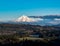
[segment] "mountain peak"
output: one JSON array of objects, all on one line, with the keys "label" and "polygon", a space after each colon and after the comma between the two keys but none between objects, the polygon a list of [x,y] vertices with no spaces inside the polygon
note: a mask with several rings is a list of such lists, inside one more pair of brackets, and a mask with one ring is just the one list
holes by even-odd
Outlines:
[{"label": "mountain peak", "polygon": [[36,21],[32,18],[28,18],[30,17],[24,15],[20,17],[15,21],[18,22],[31,22]]}]

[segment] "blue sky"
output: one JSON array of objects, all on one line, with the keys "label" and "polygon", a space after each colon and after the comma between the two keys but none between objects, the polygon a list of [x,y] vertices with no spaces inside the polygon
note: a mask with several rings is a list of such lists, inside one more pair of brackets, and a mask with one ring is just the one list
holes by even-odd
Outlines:
[{"label": "blue sky", "polygon": [[53,15],[57,14],[60,15],[60,0],[0,0],[0,20],[8,20],[15,19],[24,14],[28,16],[33,16],[31,15],[35,16],[44,15],[48,15],[53,14]]}]

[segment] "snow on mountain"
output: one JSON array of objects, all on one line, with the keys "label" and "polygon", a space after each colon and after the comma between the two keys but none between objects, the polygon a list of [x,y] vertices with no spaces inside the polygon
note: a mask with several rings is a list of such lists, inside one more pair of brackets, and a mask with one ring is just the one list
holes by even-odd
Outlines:
[{"label": "snow on mountain", "polygon": [[55,16],[54,19],[51,19],[52,17],[47,17],[45,18],[51,18],[49,19],[46,19],[42,17],[43,18],[39,17],[31,17],[23,15],[24,16],[21,16],[18,18],[14,20],[8,21],[7,22],[3,21],[0,20],[0,23],[7,23],[14,24],[18,24],[23,23],[21,24],[26,24],[39,25],[43,26],[46,25],[50,25],[48,26],[53,25],[60,25],[60,18],[56,18]]},{"label": "snow on mountain", "polygon": [[17,19],[16,18],[16,22],[36,22],[40,20],[44,20],[40,18],[30,18],[27,16],[24,15],[22,16]]}]

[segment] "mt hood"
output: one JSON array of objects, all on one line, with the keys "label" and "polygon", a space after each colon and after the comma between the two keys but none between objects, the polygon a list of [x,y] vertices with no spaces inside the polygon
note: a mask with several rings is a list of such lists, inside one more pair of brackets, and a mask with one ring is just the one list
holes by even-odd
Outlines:
[{"label": "mt hood", "polygon": [[27,16],[24,15],[15,20],[17,22],[36,22],[40,20],[44,20],[43,19],[37,18],[30,18]]}]

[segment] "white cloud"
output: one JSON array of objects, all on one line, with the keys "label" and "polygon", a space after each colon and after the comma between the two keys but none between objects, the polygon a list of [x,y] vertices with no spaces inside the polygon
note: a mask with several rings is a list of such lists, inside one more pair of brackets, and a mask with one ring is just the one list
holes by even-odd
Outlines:
[{"label": "white cloud", "polygon": [[59,19],[56,18],[48,23],[55,25],[60,24],[60,19]]},{"label": "white cloud", "polygon": [[60,20],[60,19],[56,18],[53,20],[58,20],[56,21]]}]

